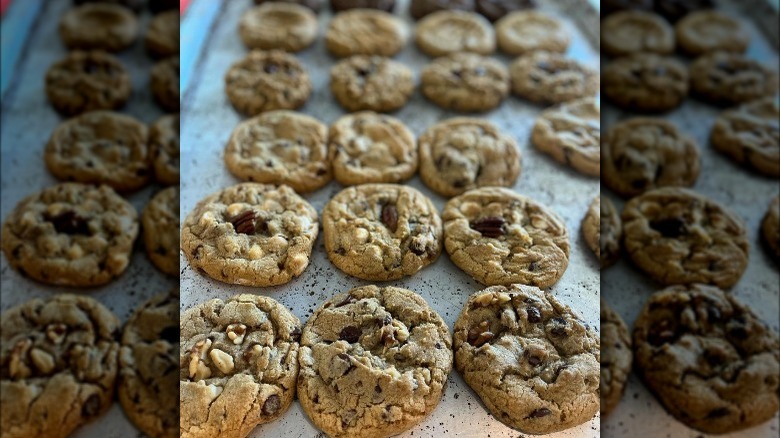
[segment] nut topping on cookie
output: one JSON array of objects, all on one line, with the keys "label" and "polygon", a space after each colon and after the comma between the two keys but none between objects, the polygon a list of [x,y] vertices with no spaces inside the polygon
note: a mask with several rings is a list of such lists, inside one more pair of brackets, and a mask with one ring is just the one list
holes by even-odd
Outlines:
[{"label": "nut topping on cookie", "polygon": [[381,218],[382,222],[391,232],[395,233],[397,229],[398,225],[398,212],[396,207],[392,204],[386,204],[382,207]]},{"label": "nut topping on cookie", "polygon": [[352,326],[348,326],[343,328],[340,332],[339,337],[340,340],[343,340],[349,343],[355,343],[359,340],[362,333],[361,329],[358,327]]},{"label": "nut topping on cookie", "polygon": [[477,326],[470,329],[468,333],[468,342],[475,347],[479,347],[488,342],[494,338],[494,334],[489,330],[490,326],[489,321],[481,321]]},{"label": "nut topping on cookie", "polygon": [[[229,219],[229,222],[233,223],[234,228],[237,233],[248,234],[252,234],[256,232],[255,218],[256,218],[254,210],[249,210],[239,214]],[[264,224],[261,218],[260,223]]]},{"label": "nut topping on cookie", "polygon": [[225,352],[221,350],[215,348],[209,352],[209,356],[212,360],[215,365],[222,373],[227,374],[233,371],[234,367],[234,361],[232,356]]},{"label": "nut topping on cookie", "polygon": [[501,217],[487,217],[485,218],[481,218],[470,223],[470,227],[475,230],[480,232],[485,237],[496,238],[505,235],[505,220]]},{"label": "nut topping on cookie", "polygon": [[650,224],[651,228],[661,233],[665,237],[676,238],[686,233],[687,229],[685,221],[679,218],[666,218],[661,220],[651,221]]},{"label": "nut topping on cookie", "polygon": [[53,343],[58,344],[62,343],[66,335],[67,328],[65,324],[58,323],[54,324],[49,324],[46,329],[46,335]]},{"label": "nut topping on cookie", "polygon": [[89,235],[90,232],[87,219],[80,216],[75,212],[71,210],[67,210],[55,216],[45,215],[46,220],[52,222],[56,231],[59,233],[70,234],[76,234]]},{"label": "nut topping on cookie", "polygon": [[240,345],[243,341],[246,334],[246,325],[238,323],[240,324],[232,324],[228,325],[226,331],[229,339],[236,345]]}]

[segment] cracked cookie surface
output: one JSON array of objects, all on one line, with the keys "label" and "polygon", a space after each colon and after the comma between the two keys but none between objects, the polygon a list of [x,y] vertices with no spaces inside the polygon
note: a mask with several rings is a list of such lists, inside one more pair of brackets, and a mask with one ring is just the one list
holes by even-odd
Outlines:
[{"label": "cracked cookie surface", "polygon": [[142,216],[144,243],[148,257],[157,268],[168,275],[179,276],[179,245],[180,228],[179,211],[180,199],[178,185],[163,190],[156,194],[146,206]]},{"label": "cracked cookie surface", "polygon": [[408,40],[408,29],[403,21],[389,13],[380,10],[366,9],[354,9],[336,14],[331,21],[325,35],[325,41],[327,50],[336,57],[346,57],[356,55],[373,55],[390,57],[402,50]]},{"label": "cracked cookie surface", "polygon": [[586,213],[581,222],[581,233],[588,246],[594,253],[598,259],[601,259],[601,248],[599,242],[601,232],[600,228],[601,202],[601,196],[596,196],[591,202]]},{"label": "cracked cookie surface", "polygon": [[632,355],[631,338],[627,326],[620,316],[602,299],[600,303],[600,340],[603,347],[600,364],[600,381],[599,385],[600,399],[600,411],[602,416],[608,415],[619,403],[623,395],[629,375],[631,371],[633,357]]},{"label": "cracked cookie surface", "polygon": [[138,37],[139,29],[138,19],[131,11],[119,5],[102,3],[90,3],[71,8],[60,19],[58,29],[63,44],[70,50],[104,50],[110,52],[116,52],[126,49],[132,45]]},{"label": "cracked cookie surface", "polygon": [[147,52],[153,57],[159,59],[165,58],[179,54],[180,42],[180,36],[179,32],[180,22],[180,14],[178,10],[172,10],[155,15],[150,22],[145,37],[144,42]]},{"label": "cracked cookie surface", "polygon": [[239,35],[244,44],[251,49],[261,49],[265,50],[278,49],[290,52],[298,52],[310,46],[316,40],[318,32],[318,25],[316,15],[309,8],[292,3],[272,2],[249,9],[242,16],[239,23]]},{"label": "cracked cookie surface", "polygon": [[180,118],[178,113],[163,116],[153,123],[149,130],[149,142],[151,158],[155,176],[157,181],[165,185],[178,185],[180,174],[180,145],[179,141],[180,133]]},{"label": "cracked cookie surface", "polygon": [[731,106],[774,95],[778,90],[778,72],[754,60],[739,54],[718,52],[697,58],[690,66],[691,89],[694,94],[706,101],[714,104]]},{"label": "cracked cookie surface", "polygon": [[772,200],[766,213],[762,221],[761,230],[763,237],[768,246],[772,250],[776,260],[780,261],[780,196],[777,196]]},{"label": "cracked cookie surface", "polygon": [[554,17],[541,12],[533,11],[519,11],[510,14],[495,23],[498,46],[502,52],[515,56],[522,56],[538,50],[556,53],[564,53],[568,48],[570,41],[570,36],[560,21]]},{"label": "cracked cookie surface", "polygon": [[613,60],[605,66],[602,73],[603,95],[621,109],[642,112],[663,112],[671,110],[679,106],[688,95],[689,85],[688,69],[684,64],[675,58],[646,53],[639,53]]},{"label": "cracked cookie surface", "polygon": [[349,111],[370,110],[380,112],[388,112],[396,110],[404,106],[414,92],[415,82],[412,71],[403,64],[384,57],[356,55],[339,62],[332,67],[331,74],[330,88],[334,96],[342,106]]},{"label": "cracked cookie surface", "polygon": [[303,331],[299,361],[298,397],[304,410],[316,426],[332,437],[367,437],[384,438],[399,434],[419,423],[432,412],[440,401],[452,364],[451,337],[445,322],[419,295],[411,291],[394,287],[380,288],[372,285],[356,288],[329,299],[311,316]]},{"label": "cracked cookie surface", "polygon": [[514,284],[508,287],[500,286],[489,287],[470,296],[455,324],[454,335],[455,365],[468,385],[475,391],[495,418],[507,425],[524,433],[543,434],[564,430],[590,420],[599,411],[599,336],[590,328],[567,306],[558,301],[550,292],[545,292],[535,287]]},{"label": "cracked cookie surface", "polygon": [[155,100],[161,108],[168,112],[178,112],[180,108],[180,62],[178,56],[173,56],[156,63],[151,70],[151,75],[150,84],[153,96]]},{"label": "cracked cookie surface", "polygon": [[595,95],[599,92],[599,76],[598,72],[572,59],[566,58],[563,54],[544,52],[533,53],[519,58],[512,63],[509,70],[514,94],[535,103],[555,104]]},{"label": "cracked cookie surface", "polygon": [[458,10],[444,10],[429,14],[419,22],[416,28],[415,41],[420,50],[433,57],[445,56],[453,53],[470,52],[485,55],[490,55],[495,51],[496,45],[495,31],[489,21],[477,13]]},{"label": "cracked cookie surface", "polygon": [[780,109],[775,97],[767,97],[727,111],[721,114],[716,120],[711,132],[710,140],[714,148],[725,154],[738,163],[766,175],[776,177],[780,176]]},{"label": "cracked cookie surface", "polygon": [[621,245],[623,230],[620,216],[613,204],[607,197],[603,197],[600,202],[600,225],[599,248],[600,267],[603,269],[615,264],[620,257],[621,253]]},{"label": "cracked cookie surface", "polygon": [[465,53],[459,53],[438,58],[423,68],[421,75],[421,92],[429,100],[442,108],[465,112],[484,112],[498,107],[509,94],[509,73],[504,65],[496,59],[475,54]]},{"label": "cracked cookie surface", "polygon": [[544,111],[535,122],[532,132],[531,140],[536,148],[546,153],[560,163],[567,165],[584,174],[591,176],[600,176],[600,109],[593,98],[585,98],[564,103],[556,107]]},{"label": "cracked cookie surface", "polygon": [[607,55],[617,57],[635,53],[645,52],[667,55],[674,53],[675,43],[675,35],[672,27],[660,16],[651,12],[639,11],[622,11],[610,15],[601,21],[601,48]]},{"label": "cracked cookie surface", "polygon": [[706,53],[721,52],[744,53],[750,41],[750,36],[742,27],[738,20],[715,10],[706,10],[691,13],[679,21],[675,27],[677,43],[682,51],[692,56],[698,56]]}]

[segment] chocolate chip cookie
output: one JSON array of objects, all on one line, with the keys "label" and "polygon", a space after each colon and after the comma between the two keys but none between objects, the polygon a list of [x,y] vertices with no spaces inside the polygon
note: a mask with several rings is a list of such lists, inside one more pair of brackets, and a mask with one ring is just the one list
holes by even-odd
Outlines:
[{"label": "chocolate chip cookie", "polygon": [[438,58],[423,68],[421,76],[421,92],[429,100],[442,108],[465,112],[484,112],[498,107],[509,94],[509,73],[504,65],[496,59],[468,53],[459,53]]},{"label": "chocolate chip cookie", "polygon": [[717,118],[711,132],[710,140],[714,148],[725,154],[738,163],[766,175],[775,177],[780,176],[780,109],[774,96],[747,103],[737,108],[726,111]]},{"label": "chocolate chip cookie", "polygon": [[767,67],[757,61],[738,54],[720,53],[701,56],[690,65],[691,88],[693,93],[698,97],[712,104],[728,106],[735,105],[770,96],[774,96],[778,90],[778,72]]},{"label": "chocolate chip cookie", "polygon": [[533,8],[536,6],[535,0],[476,0],[476,10],[492,22],[494,22],[515,11]]},{"label": "chocolate chip cookie", "polygon": [[321,0],[254,0],[255,4],[259,5],[271,2],[282,2],[287,3],[296,4],[307,7],[315,12],[319,12],[321,9],[323,1]]},{"label": "chocolate chip cookie", "polygon": [[563,54],[551,53],[541,51],[520,57],[511,64],[510,71],[513,92],[518,96],[535,103],[554,104],[565,102],[589,96],[595,96],[599,91],[599,73],[575,60],[567,58]]},{"label": "chocolate chip cookie", "polygon": [[112,404],[117,373],[118,337],[120,322],[113,313],[93,299],[82,295],[58,294],[46,299],[33,299],[3,312],[0,349],[0,433],[6,438],[48,437],[65,438],[82,425],[104,414]]},{"label": "chocolate chip cookie", "polygon": [[382,112],[390,112],[399,109],[405,105],[415,90],[415,83],[412,71],[403,64],[384,57],[376,56],[355,55],[338,62],[332,67],[330,87],[335,99],[348,111],[355,111],[368,110]]},{"label": "chocolate chip cookie", "polygon": [[278,186],[250,183],[242,183],[225,189],[205,198],[189,213],[182,226],[181,247],[192,268],[225,283],[262,287],[284,284],[301,274],[309,264],[312,248],[318,233],[318,218],[316,210],[288,186]]},{"label": "chocolate chip cookie", "polygon": [[570,41],[570,35],[558,19],[545,13],[534,11],[520,11],[511,13],[496,23],[497,43],[501,51],[507,54],[517,56],[525,55],[537,51],[542,51],[558,53],[564,53],[568,48]]},{"label": "chocolate chip cookie", "polygon": [[514,284],[510,286],[491,286],[470,296],[455,324],[454,335],[455,365],[468,385],[476,392],[492,415],[501,422],[524,433],[545,434],[570,428],[590,420],[599,411],[599,336],[570,309],[551,294],[532,286]]},{"label": "chocolate chip cookie", "polygon": [[106,109],[117,109],[125,105],[131,93],[131,81],[128,72],[117,58],[104,52],[96,51],[71,51],[66,57],[52,65],[47,72],[45,78],[45,87],[48,100],[57,111],[66,116],[74,116],[87,111]]},{"label": "chocolate chip cookie", "polygon": [[244,44],[251,49],[261,49],[266,50],[277,49],[289,52],[298,52],[308,47],[316,40],[318,32],[317,18],[313,11],[303,6],[291,3],[283,3],[271,2],[247,10],[242,16],[239,23],[239,34]]},{"label": "chocolate chip cookie", "polygon": [[44,151],[44,159],[48,169],[59,180],[95,184],[106,184],[121,192],[128,192],[140,189],[148,183],[151,175],[148,130],[143,123],[129,116],[109,111],[92,111],[64,121],[53,131]]},{"label": "chocolate chip cookie", "polygon": [[693,138],[679,131],[675,125],[663,119],[642,117],[624,120],[611,127],[601,143],[602,161],[603,165],[602,180],[609,188],[624,197],[632,197],[656,188],[673,186],[690,187],[696,182],[700,171],[700,161],[698,148]]},{"label": "chocolate chip cookie", "polygon": [[617,57],[635,53],[646,52],[667,55],[673,53],[675,46],[675,33],[670,24],[662,17],[651,12],[639,11],[622,11],[611,15],[601,21],[601,49],[606,55]]},{"label": "chocolate chip cookie", "polygon": [[105,284],[122,274],[129,264],[134,242],[138,234],[138,216],[133,206],[119,196],[108,186],[98,187],[76,183],[63,183],[45,189],[22,200],[5,220],[2,229],[2,246],[10,265],[23,275],[46,284],[69,286],[97,286]]},{"label": "chocolate chip cookie", "polygon": [[687,98],[689,87],[689,79],[688,70],[684,64],[674,58],[645,53],[639,53],[616,59],[607,64],[602,73],[603,86],[601,92],[609,100],[622,109],[632,111],[652,113],[669,111],[678,107]]},{"label": "chocolate chip cookie", "polygon": [[581,233],[587,245],[595,254],[598,259],[601,259],[600,248],[600,213],[601,209],[600,204],[600,196],[596,196],[591,202],[586,213],[581,222]]},{"label": "chocolate chip cookie", "polygon": [[151,75],[150,84],[153,96],[158,105],[166,111],[171,112],[178,112],[180,107],[180,63],[178,55],[158,62],[151,68]]},{"label": "chocolate chip cookie", "polygon": [[429,14],[418,23],[416,30],[415,41],[419,49],[430,56],[437,57],[462,52],[469,52],[488,55],[494,52],[496,47],[496,39],[494,30],[489,21],[480,15],[472,12],[457,10],[444,10]]},{"label": "chocolate chip cookie", "polygon": [[671,22],[674,23],[691,13],[699,10],[712,9],[716,7],[714,0],[653,0],[654,10]]},{"label": "chocolate chip cookie", "polygon": [[332,9],[337,12],[352,9],[362,8],[363,9],[379,9],[388,12],[392,12],[395,6],[395,0],[330,0],[330,4]]},{"label": "chocolate chip cookie", "polygon": [[623,395],[630,371],[631,371],[633,358],[632,353],[631,339],[627,326],[620,316],[602,299],[600,303],[600,339],[605,349],[601,357],[600,390],[600,409],[602,417],[608,415],[619,403]]},{"label": "chocolate chip cookie", "polygon": [[771,202],[761,224],[761,229],[764,240],[770,249],[772,250],[775,257],[780,261],[780,196],[776,196]]},{"label": "chocolate chip cookie", "polygon": [[409,13],[414,19],[418,20],[432,13],[443,10],[454,10],[473,11],[475,8],[475,0],[416,0],[409,2]]},{"label": "chocolate chip cookie", "polygon": [[147,254],[154,265],[167,275],[178,276],[179,272],[179,236],[180,232],[179,207],[179,187],[166,188],[155,195],[145,208],[142,217],[144,240]]},{"label": "chocolate chip cookie", "polygon": [[738,20],[715,10],[705,10],[691,13],[677,23],[675,27],[677,42],[682,51],[692,56],[697,56],[708,53],[720,51],[738,53],[744,53],[748,46],[750,38],[748,33],[742,27]]},{"label": "chocolate chip cookie", "polygon": [[327,127],[317,120],[304,114],[290,111],[271,111],[240,123],[234,130],[225,149],[225,162],[229,171],[241,179],[256,182],[288,185],[298,192],[308,192],[316,190],[328,183],[333,176],[328,158]]},{"label": "chocolate chip cookie", "polygon": [[180,15],[178,10],[169,11],[161,13],[153,17],[147,30],[144,41],[147,52],[153,57],[157,59],[161,59],[171,57],[179,54],[180,38]]},{"label": "chocolate chip cookie", "polygon": [[401,51],[406,44],[408,37],[408,29],[403,21],[389,13],[383,11],[370,9],[356,9],[339,13],[334,16],[330,23],[325,36],[326,47],[331,54],[339,58],[357,55],[373,55],[390,57]]},{"label": "chocolate chip cookie", "polygon": [[131,11],[124,7],[118,5],[106,3],[88,3],[68,10],[60,19],[58,30],[62,41],[69,50],[102,50],[110,52],[117,52],[126,49],[132,45],[138,37],[139,29],[138,19]]},{"label": "chocolate chip cookie", "polygon": [[507,285],[518,283],[546,288],[558,281],[568,267],[569,249],[569,238],[564,222],[549,208],[511,190],[497,187],[485,187],[472,190],[450,200],[443,210],[445,247],[453,263],[482,284],[489,285]]},{"label": "chocolate chip cookie", "polygon": [[520,153],[517,144],[513,138],[500,132],[496,126],[487,120],[474,118],[454,118],[439,123],[429,128],[418,140],[420,159],[420,176],[424,183],[431,189],[444,196],[451,197],[477,187],[496,186],[511,187],[520,175],[521,163]]},{"label": "chocolate chip cookie", "polygon": [[411,291],[394,287],[381,288],[371,285],[356,288],[331,298],[315,311],[305,326],[301,338],[298,396],[303,409],[316,426],[331,437],[390,437],[407,430],[420,423],[435,409],[441,398],[452,364],[451,337],[444,320],[418,295]]},{"label": "chocolate chip cookie", "polygon": [[312,91],[312,86],[309,76],[300,62],[293,56],[281,51],[252,51],[244,58],[231,66],[225,77],[226,87],[226,93],[232,105],[239,111],[250,116],[254,116],[266,111],[285,109],[295,109],[301,107],[308,99]]},{"label": "chocolate chip cookie", "polygon": [[747,266],[749,246],[743,221],[720,204],[690,190],[679,188],[662,188],[647,192],[629,201],[623,210],[622,219],[625,236],[624,245],[633,262],[655,280],[664,285],[699,283],[712,284],[723,288],[730,287],[738,281]]},{"label": "chocolate chip cookie", "polygon": [[780,405],[778,393],[780,369],[779,337],[747,307],[733,296],[711,286],[691,285],[670,287],[652,295],[635,322],[633,337],[636,368],[640,376],[670,414],[689,427],[708,433],[725,433],[749,428],[775,417]]},{"label": "chocolate chip cookie", "polygon": [[170,114],[162,117],[152,124],[149,130],[149,143],[151,158],[155,176],[157,181],[165,185],[178,185],[180,176],[180,145],[179,141],[180,133],[180,119],[178,114]]},{"label": "chocolate chip cookie", "polygon": [[244,438],[258,425],[276,420],[287,410],[293,401],[298,370],[299,343],[301,328],[299,320],[285,307],[271,298],[259,295],[243,294],[224,300],[214,299],[187,309],[180,318],[180,432],[182,438],[205,438],[209,437]]},{"label": "chocolate chip cookie", "polygon": [[335,195],[326,205],[322,214],[325,249],[331,262],[345,273],[364,280],[384,281],[395,280],[412,275],[436,260],[441,252],[442,223],[436,208],[426,196],[412,187],[390,184],[366,184],[347,188]]},{"label": "chocolate chip cookie", "polygon": [[371,112],[360,112],[341,117],[329,128],[329,160],[332,165],[334,177],[341,184],[347,186],[368,183],[399,183],[411,178],[417,170],[418,162],[417,145],[413,133],[399,119]]},{"label": "chocolate chip cookie", "polygon": [[568,102],[544,111],[535,122],[532,132],[531,139],[535,147],[551,156],[557,161],[572,167],[582,173],[591,176],[600,176],[600,108],[592,97]]}]

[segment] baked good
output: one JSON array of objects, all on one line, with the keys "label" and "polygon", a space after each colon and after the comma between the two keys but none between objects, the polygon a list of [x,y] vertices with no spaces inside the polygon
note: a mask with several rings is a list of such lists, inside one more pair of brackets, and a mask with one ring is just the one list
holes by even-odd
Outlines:
[{"label": "baked good", "polygon": [[254,4],[259,5],[271,2],[280,2],[296,4],[304,6],[318,13],[321,9],[323,1],[321,0],[254,0]]},{"label": "baked good", "polygon": [[373,55],[389,57],[401,51],[406,44],[408,37],[408,30],[404,22],[387,12],[371,9],[355,9],[336,14],[330,22],[325,37],[326,48],[333,55],[340,58],[356,55]]},{"label": "baked good", "polygon": [[292,3],[276,2],[270,2],[247,10],[242,16],[239,23],[239,35],[244,44],[251,49],[261,49],[266,50],[277,49],[289,52],[298,52],[310,46],[316,40],[318,32],[317,16],[309,8]]},{"label": "baked good", "polygon": [[384,112],[394,111],[404,106],[414,92],[415,82],[412,71],[405,65],[388,58],[378,56],[356,55],[337,62],[331,69],[331,75],[330,88],[337,101],[346,109],[351,112],[365,110]]},{"label": "baked good", "polygon": [[603,269],[615,264],[620,257],[621,253],[621,244],[623,231],[621,219],[616,209],[608,197],[603,197],[600,202],[600,226],[599,249],[600,267]]},{"label": "baked good", "polygon": [[520,56],[537,51],[560,53],[566,52],[570,42],[570,37],[569,33],[558,19],[545,13],[534,11],[518,11],[510,14],[498,21],[495,26],[498,46],[501,51],[509,55]]},{"label": "baked good", "polygon": [[546,153],[559,162],[567,165],[586,175],[593,176],[600,176],[600,108],[592,97],[589,97],[567,102],[544,111],[535,122],[531,136],[531,140],[535,147],[541,151]]},{"label": "baked good", "polygon": [[738,54],[733,54],[721,52],[699,57],[690,65],[691,91],[700,98],[712,104],[731,106],[774,95],[778,92],[778,72],[767,67],[757,61]]},{"label": "baked good", "polygon": [[475,0],[416,0],[409,2],[409,13],[416,21],[432,13],[443,10],[456,10],[473,11],[475,8]]},{"label": "baked good", "polygon": [[449,330],[440,316],[416,293],[405,289],[368,285],[338,294],[319,307],[306,323],[301,337],[298,397],[304,410],[316,427],[332,437],[390,437],[409,429],[421,422],[435,409],[443,393],[452,364],[451,338]]},{"label": "baked good", "polygon": [[180,176],[180,145],[179,141],[180,133],[180,122],[179,113],[165,115],[160,118],[151,125],[149,131],[149,145],[152,164],[156,180],[164,185],[178,185]]},{"label": "baked good", "polygon": [[563,54],[551,53],[541,51],[520,57],[511,64],[510,71],[512,90],[515,94],[532,102],[537,103],[555,104],[595,95],[599,92],[599,73],[595,70],[581,64],[575,60],[567,58]]},{"label": "baked good", "polygon": [[489,186],[513,186],[521,171],[521,159],[518,146],[513,137],[504,134],[493,124],[486,120],[474,118],[456,118],[449,119],[432,126],[420,136],[418,143],[420,158],[420,177],[427,186],[436,192],[447,197],[455,196],[473,188]]},{"label": "baked good", "polygon": [[379,9],[388,12],[392,12],[395,6],[395,0],[330,0],[330,4],[332,9],[337,12],[346,10],[359,8],[366,9]]},{"label": "baked good", "polygon": [[476,13],[458,10],[442,10],[428,15],[420,20],[416,28],[415,41],[419,49],[430,56],[437,57],[462,52],[471,52],[486,55],[493,53],[496,47],[496,37],[493,28],[488,20]]},{"label": "baked good", "polygon": [[178,112],[180,107],[180,81],[179,72],[180,62],[178,56],[174,56],[158,62],[152,67],[151,71],[150,86],[155,100],[166,112]]},{"label": "baked good", "polygon": [[179,207],[179,189],[177,185],[163,190],[156,194],[146,206],[142,215],[143,235],[147,254],[152,262],[159,270],[168,275],[173,276],[179,276],[179,236],[180,232]]},{"label": "baked good", "polygon": [[671,22],[674,23],[692,12],[700,10],[711,9],[716,7],[714,0],[653,0],[654,10]]},{"label": "baked good", "polygon": [[718,51],[740,53],[744,53],[749,45],[750,37],[738,20],[715,10],[704,10],[691,13],[676,23],[675,29],[677,42],[681,50],[690,55],[695,56]]},{"label": "baked good", "polygon": [[178,10],[172,10],[155,15],[150,22],[144,40],[147,52],[153,57],[159,59],[167,58],[179,54],[180,38],[179,30],[180,28],[180,15]]},{"label": "baked good", "polygon": [[602,416],[607,416],[619,403],[624,393],[629,374],[632,368],[632,354],[631,337],[625,323],[619,315],[602,299],[600,303],[600,337],[605,350],[601,354],[600,395],[600,410]]},{"label": "baked good", "polygon": [[427,197],[412,187],[390,184],[365,184],[346,188],[331,198],[324,208],[322,215],[324,242],[328,257],[334,265],[345,273],[364,280],[384,281],[395,280],[412,275],[436,260],[441,252],[442,225],[437,209]]},{"label": "baked good", "polygon": [[332,177],[331,167],[328,160],[327,127],[316,119],[301,113],[280,110],[268,112],[254,118],[243,121],[234,130],[225,149],[225,163],[229,171],[239,178],[249,181],[276,184],[286,184],[299,192],[309,192],[319,189],[330,181]]},{"label": "baked good", "polygon": [[570,428],[590,420],[599,411],[599,336],[568,307],[556,299],[553,294],[531,286],[514,284],[510,286],[491,286],[470,296],[455,324],[454,335],[455,365],[468,385],[477,393],[493,417],[510,427],[529,434],[546,434]]},{"label": "baked good", "polygon": [[505,188],[493,187],[484,187],[469,191],[448,201],[443,212],[445,247],[453,263],[476,280],[485,285],[507,285],[518,283],[546,288],[558,281],[568,267],[569,249],[569,238],[564,222],[549,208],[533,200]]},{"label": "baked good", "polygon": [[654,0],[600,0],[600,9],[602,17],[605,17],[619,11],[628,10],[637,10],[652,11]]},{"label": "baked good", "polygon": [[536,6],[535,0],[476,0],[476,10],[492,22],[494,22],[502,18],[508,14],[515,11],[533,8]]},{"label": "baked good", "polygon": [[747,103],[723,113],[716,119],[711,132],[710,141],[714,148],[725,154],[735,161],[763,174],[776,177],[780,176],[780,107],[773,96]]},{"label": "baked good", "polygon": [[772,251],[777,260],[780,260],[780,196],[776,196],[771,202],[763,219],[761,225],[761,231],[765,242]]},{"label": "baked good", "polygon": [[583,238],[588,246],[595,254],[598,259],[601,259],[600,248],[600,214],[601,210],[600,203],[600,196],[596,196],[591,202],[586,213],[581,222],[581,233]]},{"label": "baked good", "polygon": [[613,60],[606,65],[602,72],[602,94],[613,103],[622,109],[626,110],[651,113],[664,112],[677,108],[684,101],[688,94],[689,84],[688,70],[684,64],[674,58],[645,53],[639,53]]},{"label": "baked good", "polygon": [[97,3],[114,4],[123,6],[131,10],[136,13],[140,12],[145,5],[146,1],[144,0],[73,0],[74,5],[80,5],[90,3]]},{"label": "baked good", "polygon": [[421,75],[421,92],[429,100],[441,108],[464,112],[484,112],[498,107],[509,94],[509,74],[505,66],[499,60],[470,53],[457,53],[444,57],[437,58],[423,68]]},{"label": "baked good", "polygon": [[68,50],[102,50],[110,52],[116,52],[126,49],[132,45],[138,37],[139,27],[138,19],[131,11],[124,7],[115,4],[105,3],[89,3],[69,9],[61,18],[58,29],[61,40]]},{"label": "baked good", "polygon": [[613,13],[601,21],[601,49],[605,54],[616,57],[635,53],[646,52],[667,55],[673,53],[675,46],[675,34],[671,25],[663,18],[655,13],[635,10],[630,10]]}]

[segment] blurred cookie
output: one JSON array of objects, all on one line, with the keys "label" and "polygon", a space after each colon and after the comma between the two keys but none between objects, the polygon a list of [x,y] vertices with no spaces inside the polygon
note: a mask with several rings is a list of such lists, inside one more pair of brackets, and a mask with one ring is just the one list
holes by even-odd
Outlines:
[{"label": "blurred cookie", "polygon": [[248,10],[243,14],[239,22],[239,35],[244,44],[251,49],[261,49],[266,50],[277,49],[289,52],[298,52],[310,46],[316,40],[318,33],[317,16],[308,8],[293,3],[274,2],[263,4]]},{"label": "blurred cookie", "polygon": [[619,315],[602,299],[600,303],[600,326],[601,348],[600,399],[600,409],[602,417],[608,415],[618,404],[623,395],[632,366],[632,352],[631,337],[625,323]]},{"label": "blurred cookie", "polygon": [[539,51],[562,53],[566,51],[569,45],[570,37],[568,32],[559,20],[544,13],[533,11],[521,11],[512,13],[498,21],[495,25],[498,45],[501,51],[510,55],[521,56],[532,52]]},{"label": "blurred cookie", "polygon": [[151,68],[150,86],[155,100],[161,108],[168,112],[178,112],[180,108],[180,63],[178,55],[158,62]]},{"label": "blurred cookie", "polygon": [[603,197],[600,202],[600,230],[599,247],[600,265],[601,269],[607,268],[617,262],[621,254],[621,244],[623,231],[621,219],[616,209],[608,197]]},{"label": "blurred cookie", "polygon": [[780,261],[780,196],[776,196],[771,202],[762,222],[761,228],[764,239],[768,246],[773,252],[775,257]]},{"label": "blurred cookie", "polygon": [[66,116],[74,116],[87,111],[106,109],[117,109],[125,105],[131,94],[131,81],[128,72],[117,58],[104,52],[96,51],[85,52],[81,51],[73,51],[51,66],[45,75],[45,86],[48,99],[52,105],[57,111]]},{"label": "blurred cookie", "polygon": [[414,92],[415,83],[412,71],[405,65],[388,58],[376,56],[356,55],[337,62],[331,69],[330,87],[334,96],[341,106],[350,111],[370,110],[380,112],[391,112],[403,107]]},{"label": "blurred cookie", "polygon": [[406,44],[408,37],[408,29],[403,21],[389,13],[378,10],[368,9],[357,9],[338,13],[332,18],[325,35],[326,47],[331,54],[339,58],[355,55],[374,55],[390,57],[401,51]]},{"label": "blurred cookie", "polygon": [[716,7],[714,0],[653,0],[654,6],[654,10],[671,22],[674,23],[692,12],[700,10],[711,9]]},{"label": "blurred cookie", "polygon": [[496,43],[495,33],[490,22],[478,14],[471,12],[456,10],[445,10],[433,13],[420,20],[416,28],[415,41],[419,49],[431,56],[436,57],[462,52],[469,52],[488,55],[495,51]]},{"label": "blurred cookie", "polygon": [[465,112],[484,112],[498,107],[509,94],[509,73],[504,65],[496,59],[475,54],[465,53],[458,53],[449,56],[437,58],[423,68],[421,76],[421,92],[429,100],[442,108]]},{"label": "blurred cookie", "polygon": [[535,147],[541,151],[546,153],[560,163],[567,165],[586,175],[593,176],[600,176],[600,107],[596,105],[595,99],[591,97],[565,103],[544,111],[537,119],[532,129],[531,140]]},{"label": "blurred cookie", "polygon": [[149,144],[152,163],[156,180],[164,185],[178,185],[180,176],[180,119],[178,114],[169,114],[162,117],[152,124],[149,130]]},{"label": "blurred cookie", "polygon": [[512,63],[509,70],[514,94],[535,103],[552,104],[561,103],[589,96],[595,96],[599,91],[599,76],[598,72],[560,54],[545,52],[536,52],[519,58]]},{"label": "blurred cookie", "polygon": [[738,54],[720,53],[708,54],[695,60],[690,67],[691,89],[698,97],[712,104],[728,106],[749,102],[749,101],[775,95],[778,90],[778,72],[767,67],[757,61]]},{"label": "blurred cookie", "polygon": [[616,59],[607,64],[602,71],[602,94],[613,103],[622,109],[626,110],[651,113],[664,112],[677,108],[688,97],[689,81],[688,68],[675,58],[658,56],[654,54],[640,53]]},{"label": "blurred cookie", "polygon": [[494,22],[515,11],[533,8],[536,6],[535,0],[476,0],[476,10],[492,22]]},{"label": "blurred cookie", "polygon": [[179,211],[180,199],[178,187],[169,187],[156,194],[149,202],[144,209],[142,220],[144,243],[148,257],[159,270],[168,275],[179,277],[179,242],[180,228]]},{"label": "blurred cookie", "polygon": [[443,10],[454,10],[473,11],[475,8],[475,0],[415,0],[409,2],[409,12],[414,19],[418,20],[432,13]]},{"label": "blurred cookie", "polygon": [[588,246],[594,253],[598,259],[601,259],[599,239],[600,239],[600,213],[601,209],[600,204],[600,196],[596,196],[591,202],[586,213],[581,222],[580,228],[582,236]]},{"label": "blurred cookie", "polygon": [[780,176],[780,108],[775,97],[771,96],[745,104],[739,107],[724,112],[716,119],[711,132],[710,140],[714,148],[725,154],[738,163],[765,175],[776,177]]},{"label": "blurred cookie", "polygon": [[131,46],[138,37],[139,29],[138,19],[131,11],[124,7],[108,3],[88,3],[68,10],[60,19],[58,31],[64,44],[69,50],[102,50],[110,52],[118,52]]},{"label": "blurred cookie", "polygon": [[622,11],[611,15],[601,21],[601,50],[609,56],[617,57],[635,53],[654,53],[662,55],[667,55],[673,53],[675,46],[675,34],[673,29],[666,20],[654,13],[641,11]]},{"label": "blurred cookie", "polygon": [[179,12],[174,10],[158,14],[153,17],[150,23],[145,36],[145,45],[146,49],[151,56],[158,59],[167,58],[179,54],[180,38],[180,16]]},{"label": "blurred cookie", "polygon": [[675,27],[677,42],[681,50],[692,56],[696,56],[717,51],[739,53],[744,53],[751,39],[738,20],[713,10],[708,10],[691,13],[677,23]]}]

